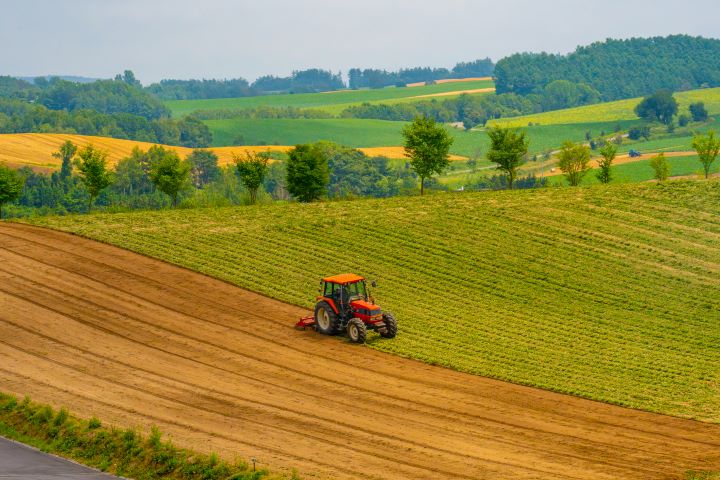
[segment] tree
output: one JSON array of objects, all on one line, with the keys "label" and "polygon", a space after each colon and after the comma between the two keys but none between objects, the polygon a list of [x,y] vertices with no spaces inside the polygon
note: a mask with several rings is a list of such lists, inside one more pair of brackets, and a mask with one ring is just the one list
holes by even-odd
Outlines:
[{"label": "tree", "polygon": [[329,179],[328,160],[318,144],[304,144],[296,146],[288,152],[286,179],[287,187],[289,193],[302,202],[310,202],[321,198],[325,192]]},{"label": "tree", "polygon": [[68,140],[62,144],[57,152],[52,153],[52,156],[56,158],[61,159],[62,163],[60,173],[60,179],[64,181],[68,180],[72,174],[72,160],[76,153],[78,148],[72,141]]},{"label": "tree", "polygon": [[669,177],[670,171],[669,163],[665,157],[664,153],[660,153],[660,154],[650,159],[650,165],[654,172],[654,178],[659,182],[665,181]]},{"label": "tree", "polygon": [[107,168],[107,152],[95,148],[91,143],[78,151],[79,162],[78,165],[79,175],[87,190],[89,195],[88,210],[91,209],[94,200],[98,197],[102,190],[106,188],[113,183],[113,175]]},{"label": "tree", "polygon": [[435,120],[427,117],[416,117],[411,124],[406,126],[403,130],[405,156],[410,157],[410,165],[420,179],[420,194],[423,195],[425,179],[431,178],[434,174],[441,174],[449,165],[449,150],[454,140],[442,125],[437,124]]},{"label": "tree", "polygon": [[601,183],[608,183],[612,180],[611,166],[617,154],[617,147],[610,143],[608,143],[599,150],[603,158],[598,161],[599,169],[596,175],[598,179]]},{"label": "tree", "polygon": [[636,106],[635,111],[639,117],[649,121],[657,120],[666,125],[670,125],[674,117],[678,111],[678,104],[671,91],[667,90],[660,90],[654,94],[645,98]]},{"label": "tree", "polygon": [[189,162],[181,160],[174,150],[164,150],[161,152],[156,152],[156,156],[151,163],[149,177],[153,184],[161,191],[169,196],[173,207],[177,206],[177,201],[180,191],[187,187],[191,168]]},{"label": "tree", "polygon": [[564,174],[568,182],[572,186],[578,186],[589,169],[590,155],[590,151],[589,147],[581,144],[577,144],[567,141],[563,143],[558,154],[558,166]]},{"label": "tree", "polygon": [[529,141],[525,137],[525,132],[519,132],[513,129],[498,127],[494,127],[487,131],[491,144],[487,154],[487,158],[498,165],[498,169],[504,172],[507,178],[508,189],[512,189],[514,182],[517,177],[517,170],[528,150]]},{"label": "tree", "polygon": [[247,152],[244,157],[232,154],[236,165],[238,175],[243,185],[247,188],[250,195],[250,203],[255,205],[257,198],[257,194],[258,190],[262,185],[268,170],[269,154],[265,152],[255,153]]},{"label": "tree", "polygon": [[3,164],[0,164],[0,219],[2,219],[2,209],[5,204],[17,200],[20,196],[22,192],[24,184],[24,179],[17,171],[10,168]]},{"label": "tree", "polygon": [[715,138],[715,132],[711,130],[707,135],[698,135],[693,140],[692,146],[697,152],[699,159],[704,167],[705,178],[708,178],[711,167],[720,152],[720,139]]},{"label": "tree", "polygon": [[689,108],[693,121],[700,122],[705,122],[708,118],[708,113],[703,102],[698,102],[690,104]]},{"label": "tree", "polygon": [[195,149],[187,158],[191,168],[191,175],[195,187],[200,188],[216,180],[220,175],[220,170],[218,166],[218,157],[213,151],[204,149]]}]

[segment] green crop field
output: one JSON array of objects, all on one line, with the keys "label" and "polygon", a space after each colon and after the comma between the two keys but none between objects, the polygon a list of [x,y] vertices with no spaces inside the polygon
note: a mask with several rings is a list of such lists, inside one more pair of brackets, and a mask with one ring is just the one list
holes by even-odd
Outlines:
[{"label": "green crop field", "polygon": [[[544,125],[582,123],[593,122],[599,119],[608,122],[615,122],[625,120],[638,120],[633,108],[641,101],[641,98],[630,99],[603,103],[524,116],[492,120],[489,124],[496,125],[520,127],[528,126],[530,123]],[[690,103],[702,101],[711,115],[720,114],[720,88],[695,90],[675,93],[675,98],[679,101],[680,113],[686,113]]]},{"label": "green crop field", "polygon": [[367,102],[378,102],[393,103],[422,100],[418,96],[485,88],[490,88],[494,86],[492,80],[481,80],[464,82],[448,83],[416,87],[350,90],[325,93],[293,94],[283,94],[221,99],[165,101],[166,106],[171,109],[174,116],[181,116],[200,109],[233,109],[250,108],[263,106],[276,107],[289,107],[321,109],[333,114],[337,114],[349,106]]},{"label": "green crop field", "polygon": [[720,181],[673,181],[658,185],[650,183],[515,191],[443,194],[419,197],[303,204],[281,203],[263,206],[34,218],[29,222],[79,234],[172,262],[291,303],[311,307],[320,276],[349,270],[378,280],[377,302],[395,312],[400,321],[400,335],[392,341],[371,334],[368,347],[465,371],[632,407],[720,423],[720,248]]},{"label": "green crop field", "polygon": [[[290,145],[321,140],[330,140],[353,148],[402,145],[403,140],[401,132],[406,122],[365,119],[236,119],[211,120],[205,121],[213,133],[213,146],[228,146],[243,143],[249,145],[269,144]],[[532,154],[544,152],[558,147],[564,140],[581,141],[585,139],[585,133],[589,131],[596,136],[602,132],[611,133],[618,122],[593,122],[584,124],[539,126],[526,129],[530,143],[529,150]],[[489,146],[487,134],[481,129],[474,129],[468,132],[459,129],[448,128],[455,140],[451,153],[466,156],[473,156],[479,152],[483,157]],[[625,129],[630,122],[619,122]]]}]

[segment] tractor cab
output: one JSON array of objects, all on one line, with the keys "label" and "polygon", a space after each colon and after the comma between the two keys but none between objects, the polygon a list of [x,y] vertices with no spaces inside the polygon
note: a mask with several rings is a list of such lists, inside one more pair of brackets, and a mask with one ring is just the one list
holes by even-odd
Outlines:
[{"label": "tractor cab", "polygon": [[324,278],[321,281],[320,289],[321,295],[317,300],[325,299],[331,301],[335,306],[339,310],[345,311],[349,308],[355,309],[372,310],[377,314],[382,313],[381,308],[370,303],[365,278],[352,274],[343,274]]},{"label": "tractor cab", "polygon": [[[346,329],[351,341],[361,343],[365,341],[367,329],[375,330],[382,336],[386,338],[393,338],[397,332],[397,322],[391,313],[383,311],[369,294],[365,278],[354,274],[341,274],[322,278],[320,282],[320,295],[316,299],[315,315],[311,317],[304,317],[295,326],[300,327],[314,326],[316,330],[328,335],[333,335]],[[376,286],[374,280],[371,285]]]}]

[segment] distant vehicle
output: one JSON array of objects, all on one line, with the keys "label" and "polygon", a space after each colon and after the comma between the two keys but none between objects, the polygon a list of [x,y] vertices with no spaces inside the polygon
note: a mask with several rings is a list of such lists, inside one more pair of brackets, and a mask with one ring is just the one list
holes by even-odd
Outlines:
[{"label": "distant vehicle", "polygon": [[[320,279],[320,291],[321,295],[316,298],[317,302],[313,316],[303,317],[294,325],[298,328],[312,327],[321,333],[328,335],[333,335],[346,331],[351,342],[364,344],[368,329],[377,331],[383,338],[394,338],[397,333],[397,321],[391,312],[383,312],[368,293],[365,278],[354,274],[341,274]],[[376,286],[374,280],[371,285]]]},{"label": "distant vehicle", "polygon": [[638,157],[642,155],[639,151],[632,149],[630,149],[628,153],[629,155],[629,157],[634,158]]}]

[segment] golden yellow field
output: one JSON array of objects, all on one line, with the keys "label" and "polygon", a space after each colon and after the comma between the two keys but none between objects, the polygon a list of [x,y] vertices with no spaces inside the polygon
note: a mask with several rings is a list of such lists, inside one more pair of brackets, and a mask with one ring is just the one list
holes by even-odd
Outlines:
[{"label": "golden yellow field", "polygon": [[447,92],[443,92],[431,94],[420,95],[408,98],[416,99],[419,98],[437,97],[450,96],[457,96],[463,94],[467,94],[488,93],[495,92],[495,87],[489,87],[487,88],[482,88],[474,89],[462,90]]},{"label": "golden yellow field", "polygon": [[[138,147],[143,150],[149,149],[154,143],[110,138],[69,134],[49,134],[28,133],[24,134],[0,134],[0,162],[13,167],[29,166],[38,170],[53,170],[59,168],[60,160],[52,156],[62,143],[69,140],[81,147],[91,143],[95,146],[108,152],[109,163],[113,165],[121,159],[128,156],[134,147]],[[263,152],[267,151],[284,152],[292,148],[291,146],[236,146],[210,148],[219,156],[219,165],[226,165],[233,162],[233,154],[241,154],[245,152]],[[385,156],[389,158],[405,158],[403,148],[399,146],[383,147],[364,148],[358,149],[370,156]],[[165,147],[176,151],[183,157],[188,155],[193,149],[183,147],[167,146]],[[465,158],[453,155],[451,160],[460,160]]]}]

